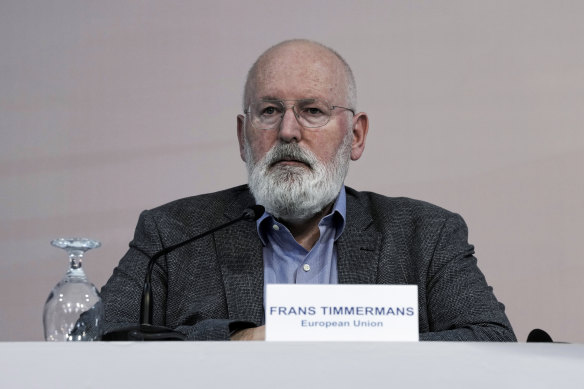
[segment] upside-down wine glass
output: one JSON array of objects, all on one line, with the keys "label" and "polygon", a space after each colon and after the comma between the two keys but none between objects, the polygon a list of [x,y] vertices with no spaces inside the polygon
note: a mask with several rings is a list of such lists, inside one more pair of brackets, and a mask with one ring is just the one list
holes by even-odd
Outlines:
[{"label": "upside-down wine glass", "polygon": [[62,238],[51,241],[52,245],[67,251],[69,258],[69,268],[62,280],[52,289],[45,304],[43,315],[44,335],[46,341],[86,341],[99,340],[101,336],[101,329],[103,314],[103,307],[99,293],[94,285],[88,280],[82,267],[82,259],[86,251],[102,246],[100,242],[84,238]]}]

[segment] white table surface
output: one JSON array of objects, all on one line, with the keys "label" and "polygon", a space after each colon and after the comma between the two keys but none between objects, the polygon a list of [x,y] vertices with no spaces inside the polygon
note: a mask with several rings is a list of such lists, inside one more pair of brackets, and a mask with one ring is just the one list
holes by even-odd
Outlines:
[{"label": "white table surface", "polygon": [[116,342],[75,343],[5,342],[0,344],[0,388],[170,388],[179,387],[202,388],[342,388],[409,387],[432,388],[584,388],[584,345],[580,344],[420,343],[355,343],[349,342],[311,343],[249,342],[165,342],[153,343]]}]

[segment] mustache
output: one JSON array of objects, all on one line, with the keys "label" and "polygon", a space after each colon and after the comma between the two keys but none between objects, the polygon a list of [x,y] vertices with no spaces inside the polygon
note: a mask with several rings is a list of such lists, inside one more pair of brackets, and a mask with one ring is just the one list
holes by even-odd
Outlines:
[{"label": "mustache", "polygon": [[271,166],[278,162],[285,160],[292,160],[302,162],[311,168],[318,162],[315,156],[309,151],[294,143],[288,143],[284,144],[277,144],[270,150],[266,156],[266,162],[268,166]]}]

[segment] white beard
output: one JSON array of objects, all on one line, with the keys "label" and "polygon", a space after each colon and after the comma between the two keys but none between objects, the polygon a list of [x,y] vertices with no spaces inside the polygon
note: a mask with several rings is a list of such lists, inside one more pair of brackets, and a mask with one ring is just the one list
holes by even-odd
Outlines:
[{"label": "white beard", "polygon": [[[244,143],[244,149],[248,174],[248,184],[257,204],[263,205],[268,213],[279,219],[291,222],[299,222],[307,220],[317,214],[334,201],[340,191],[348,171],[350,155],[353,137],[352,131],[348,131],[336,155],[332,161],[323,163],[311,152],[301,147],[296,143],[279,143],[272,147],[260,161],[254,162],[253,152],[245,136]],[[295,166],[271,165],[283,158],[287,158],[303,162],[309,167]]]}]

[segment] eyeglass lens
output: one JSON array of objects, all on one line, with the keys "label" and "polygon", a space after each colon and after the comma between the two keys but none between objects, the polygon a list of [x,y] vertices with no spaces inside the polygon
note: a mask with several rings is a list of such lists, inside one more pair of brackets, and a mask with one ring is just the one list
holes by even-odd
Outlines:
[{"label": "eyeglass lens", "polygon": [[255,127],[262,129],[271,129],[278,126],[287,108],[290,107],[294,110],[295,115],[300,125],[310,128],[320,127],[324,125],[329,121],[331,113],[331,108],[325,101],[313,99],[295,101],[294,104],[287,105],[282,101],[276,101],[262,100],[254,102],[250,106],[250,111],[252,123]]}]

